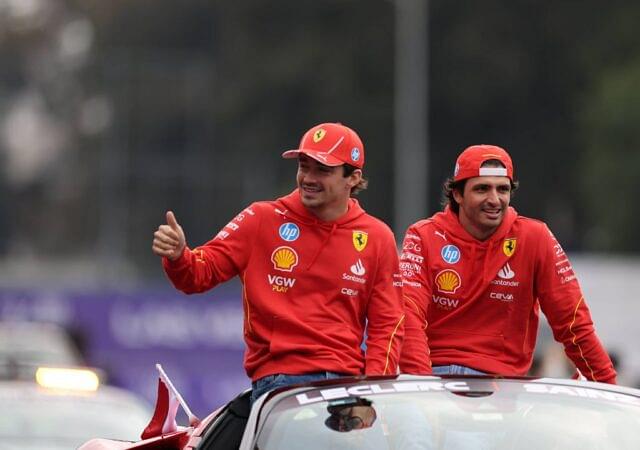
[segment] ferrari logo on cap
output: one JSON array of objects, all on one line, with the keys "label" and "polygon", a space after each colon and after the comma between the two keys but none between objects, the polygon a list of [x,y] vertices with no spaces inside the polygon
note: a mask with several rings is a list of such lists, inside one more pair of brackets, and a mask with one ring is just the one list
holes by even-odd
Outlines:
[{"label": "ferrari logo on cap", "polygon": [[324,129],[320,128],[321,129],[316,130],[313,135],[313,140],[316,144],[317,143],[323,139],[326,134],[326,132]]},{"label": "ferrari logo on cap", "polygon": [[503,243],[503,250],[504,254],[508,257],[511,257],[515,251],[516,247],[516,239],[514,238],[508,238],[510,239],[505,239]]},{"label": "ferrari logo on cap", "polygon": [[368,240],[368,233],[361,231],[353,231],[352,238],[355,249],[360,252],[363,251],[367,244]]}]

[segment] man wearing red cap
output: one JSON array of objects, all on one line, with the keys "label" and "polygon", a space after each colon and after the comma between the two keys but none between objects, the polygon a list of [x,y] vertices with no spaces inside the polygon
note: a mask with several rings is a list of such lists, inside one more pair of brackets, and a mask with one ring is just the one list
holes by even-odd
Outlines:
[{"label": "man wearing red cap", "polygon": [[537,335],[539,310],[545,313],[556,340],[563,344],[567,355],[588,380],[616,383],[616,371],[595,332],[590,314],[570,262],[560,245],[545,223],[518,215],[509,205],[513,191],[517,188],[510,156],[500,147],[489,145],[474,145],[463,151],[457,160],[453,176],[444,183],[444,211],[410,226],[404,239],[401,259],[407,320],[400,365],[404,373],[428,373],[432,360],[434,374],[473,374],[526,375],[531,365]]},{"label": "man wearing red cap", "polygon": [[[186,293],[203,292],[239,274],[243,285],[244,337],[247,347],[244,363],[247,374],[253,381],[253,401],[264,392],[283,385],[347,375],[396,373],[404,324],[404,312],[401,296],[402,281],[398,269],[398,258],[393,233],[383,222],[367,214],[351,196],[367,186],[362,173],[365,155],[362,141],[352,129],[338,123],[325,123],[313,127],[303,136],[298,149],[284,152],[282,157],[298,159],[297,190],[277,200],[253,203],[234,218],[209,242],[194,249],[187,247],[184,233],[172,212],[167,212],[167,222],[155,231],[152,250],[163,259],[163,267],[176,288]],[[366,355],[361,348],[366,326]]]}]

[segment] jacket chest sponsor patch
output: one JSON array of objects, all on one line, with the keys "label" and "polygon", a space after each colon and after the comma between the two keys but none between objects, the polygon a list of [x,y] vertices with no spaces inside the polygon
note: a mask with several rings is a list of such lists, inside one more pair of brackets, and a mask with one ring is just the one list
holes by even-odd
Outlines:
[{"label": "jacket chest sponsor patch", "polygon": [[360,252],[364,250],[367,245],[368,241],[368,233],[367,233],[363,231],[353,231],[352,234],[352,238],[353,244],[355,249]]},{"label": "jacket chest sponsor patch", "polygon": [[366,279],[363,277],[366,273],[366,269],[364,265],[360,259],[358,259],[357,262],[350,266],[350,273],[346,273],[346,272],[341,275],[343,280],[351,281],[362,284],[366,284]]},{"label": "jacket chest sponsor patch", "polygon": [[445,269],[438,273],[435,278],[435,284],[437,287],[439,292],[443,293],[447,293],[451,294],[456,292],[461,286],[462,282],[460,275],[454,270],[450,269]]},{"label": "jacket chest sponsor patch", "polygon": [[496,278],[490,282],[492,285],[496,285],[510,287],[519,287],[520,282],[515,279],[516,275],[515,271],[511,267],[509,263],[506,263],[499,271]]},{"label": "jacket chest sponsor patch", "polygon": [[511,268],[511,266],[507,262],[501,269],[498,273],[498,277],[502,279],[508,280],[512,279],[515,275],[515,273]]},{"label": "jacket chest sponsor patch", "polygon": [[279,235],[281,239],[288,242],[292,242],[298,239],[300,235],[300,231],[299,227],[295,224],[291,222],[288,222],[281,225],[278,230]]},{"label": "jacket chest sponsor patch", "polygon": [[441,256],[443,260],[449,264],[457,264],[461,257],[461,253],[458,247],[454,245],[450,244],[442,247],[441,252]]},{"label": "jacket chest sponsor patch", "polygon": [[286,246],[281,246],[276,248],[273,252],[271,256],[271,260],[273,264],[274,269],[287,272],[292,272],[294,267],[298,264],[299,260],[298,256],[296,252],[293,248]]},{"label": "jacket chest sponsor patch", "polygon": [[[366,280],[364,277],[367,272],[366,268],[360,258],[355,263],[350,266],[350,273],[343,273],[342,279],[346,281],[350,281],[361,284],[365,284]],[[359,295],[360,291],[351,287],[342,287],[340,292],[348,297],[353,298]]]},{"label": "jacket chest sponsor patch", "polygon": [[489,294],[489,298],[493,300],[496,300],[509,303],[514,301],[514,294],[510,293],[496,292],[490,292]]},{"label": "jacket chest sponsor patch", "polygon": [[267,274],[267,279],[272,288],[272,291],[276,292],[285,293],[291,288],[295,285],[297,279],[278,275]]},{"label": "jacket chest sponsor patch", "polygon": [[361,260],[359,258],[358,261],[350,267],[351,272],[355,275],[361,276],[365,274],[366,270]]},{"label": "jacket chest sponsor patch", "polygon": [[432,301],[437,308],[445,310],[451,310],[457,308],[460,302],[460,299],[456,299],[445,296],[433,294],[432,297]]},{"label": "jacket chest sponsor patch", "polygon": [[503,241],[503,252],[507,257],[511,257],[514,253],[516,249],[516,245],[517,241],[516,238],[508,238]]},{"label": "jacket chest sponsor patch", "polygon": [[340,293],[349,297],[356,297],[359,295],[359,291],[356,289],[349,288],[343,287],[340,292],[342,292]]}]

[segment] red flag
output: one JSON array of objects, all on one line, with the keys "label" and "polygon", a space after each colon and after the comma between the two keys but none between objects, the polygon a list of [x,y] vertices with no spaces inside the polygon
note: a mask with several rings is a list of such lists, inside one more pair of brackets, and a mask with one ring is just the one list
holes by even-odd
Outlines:
[{"label": "red flag", "polygon": [[159,436],[171,432],[177,431],[176,417],[179,404],[178,400],[171,389],[169,389],[161,377],[158,381],[158,391],[154,414],[150,422],[141,434],[141,439],[146,439]]}]

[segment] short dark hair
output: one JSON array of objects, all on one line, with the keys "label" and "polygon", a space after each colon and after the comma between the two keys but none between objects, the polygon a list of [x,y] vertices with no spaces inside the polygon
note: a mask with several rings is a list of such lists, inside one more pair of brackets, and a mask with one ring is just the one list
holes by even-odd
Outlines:
[{"label": "short dark hair", "polygon": [[[363,175],[359,183],[351,189],[351,195],[356,195],[363,190],[367,189],[368,185],[368,181]],[[357,168],[354,166],[347,164],[343,164],[343,175],[345,178],[350,176]]]},{"label": "short dark hair", "polygon": [[[453,177],[449,177],[444,181],[442,189],[442,199],[441,201],[443,208],[448,205],[455,214],[459,214],[459,205],[455,200],[453,192],[457,190],[462,196],[468,179],[460,180],[456,182]],[[484,162],[480,167],[505,167],[503,163],[496,159],[491,159]],[[514,192],[518,189],[519,183],[518,181],[510,181],[511,187],[511,195],[513,196]]]}]

